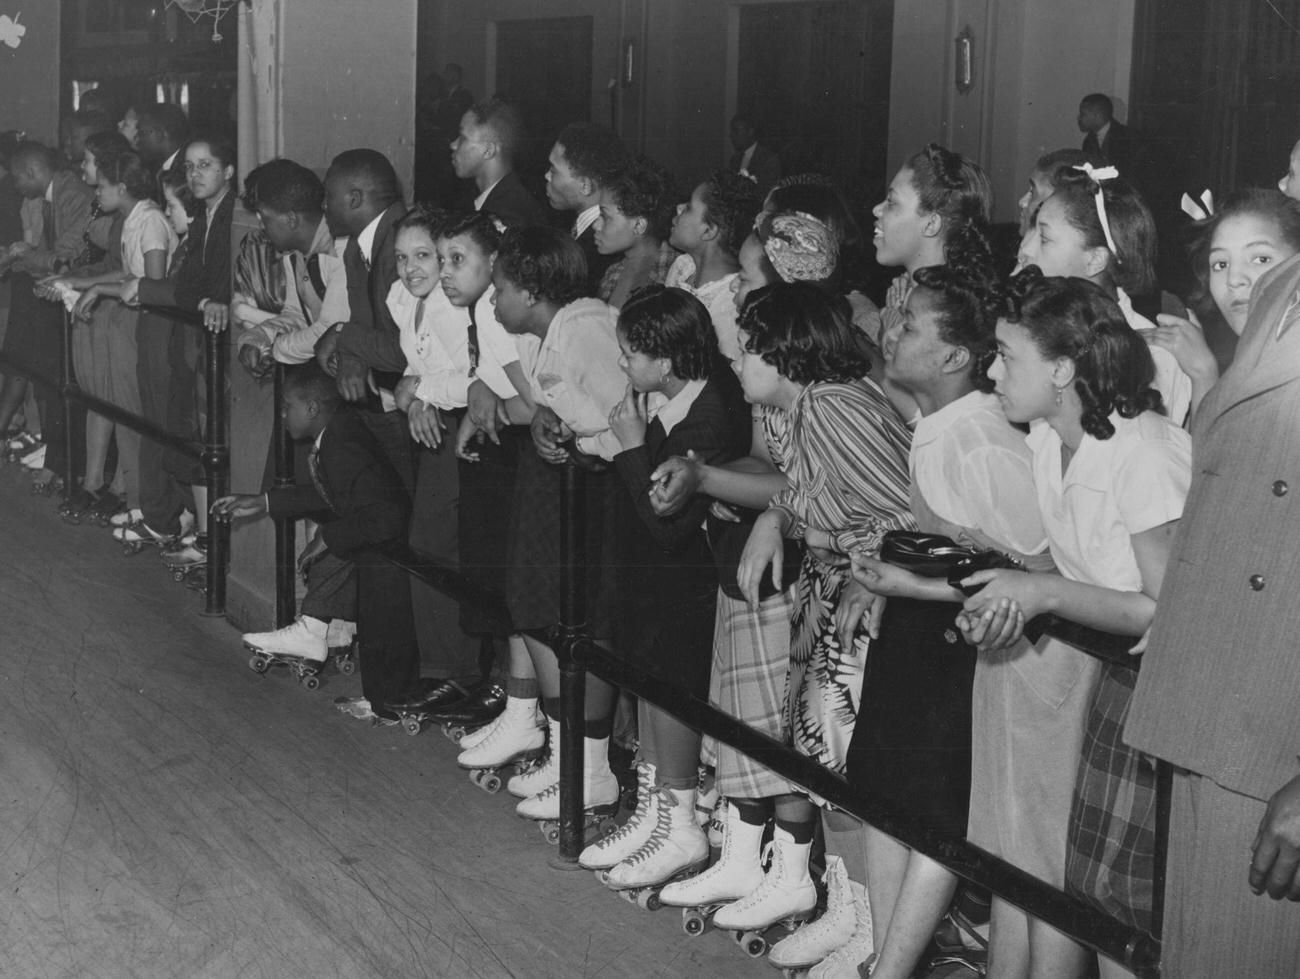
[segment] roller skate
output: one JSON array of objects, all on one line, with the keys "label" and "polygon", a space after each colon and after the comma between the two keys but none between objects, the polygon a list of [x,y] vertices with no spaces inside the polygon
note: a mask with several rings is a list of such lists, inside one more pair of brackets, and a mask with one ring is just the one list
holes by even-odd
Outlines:
[{"label": "roller skate", "polygon": [[418,693],[403,700],[390,702],[385,705],[387,709],[394,713],[405,731],[412,736],[419,734],[425,724],[431,721],[436,712],[464,702],[472,691],[468,683],[452,679],[436,680],[425,678]]},{"label": "roller skate", "polygon": [[659,787],[651,790],[658,801],[653,805],[655,820],[648,838],[642,846],[605,872],[604,882],[623,898],[645,910],[657,910],[662,906],[661,893],[665,886],[696,876],[707,867],[709,852],[708,841],[694,814],[695,790],[675,790]]},{"label": "roller skate", "polygon": [[532,763],[520,769],[518,773],[509,779],[506,785],[507,792],[520,799],[531,798],[557,782],[559,778],[559,762],[558,751],[560,726],[557,720],[547,718],[547,751],[543,756]]},{"label": "roller skate", "polygon": [[595,871],[598,881],[608,886],[607,876],[610,869],[639,850],[649,839],[657,824],[661,798],[655,790],[655,766],[641,761],[637,766],[637,795],[635,808],[626,822],[614,834],[597,840],[583,850],[577,861],[581,867]]},{"label": "roller skate", "polygon": [[687,880],[669,884],[661,890],[660,899],[663,904],[682,908],[682,926],[687,935],[698,936],[707,930],[718,910],[756,891],[765,881],[760,859],[760,849],[765,826],[743,822],[735,805],[727,805],[722,844],[718,860],[707,870]]},{"label": "roller skate", "polygon": [[57,513],[65,522],[75,525],[80,525],[93,510],[97,502],[97,496],[83,486],[76,487],[70,495],[60,503],[57,509]]},{"label": "roller skate", "polygon": [[97,491],[95,503],[89,514],[90,519],[97,527],[110,527],[113,516],[126,511],[126,502],[106,486]]},{"label": "roller skate", "polygon": [[943,966],[958,965],[977,975],[983,975],[987,969],[990,899],[986,892],[979,892],[970,885],[963,885],[958,891],[948,912],[941,921],[922,960],[923,967],[917,974],[926,974]]},{"label": "roller skate", "polygon": [[329,620],[326,639],[329,659],[334,662],[335,666],[342,675],[349,676],[353,675],[357,669],[356,656],[356,626],[354,622],[338,618]]},{"label": "roller skate", "polygon": [[299,616],[294,623],[281,629],[260,633],[247,633],[242,636],[244,646],[253,654],[248,661],[249,668],[260,674],[265,674],[271,665],[286,665],[307,690],[316,690],[319,685],[319,673],[328,656],[327,635],[327,622],[306,616]]},{"label": "roller skate", "polygon": [[487,725],[503,713],[507,702],[505,691],[499,684],[483,682],[462,699],[443,707],[430,710],[427,718],[430,722],[439,724],[444,735],[457,744],[464,735]]},{"label": "roller skate", "polygon": [[[876,958],[871,913],[865,887],[857,882],[849,881],[855,926],[850,939],[833,951],[807,973],[807,979],[859,979],[863,976],[868,976]],[[796,933],[788,941],[792,941],[800,936]],[[815,927],[815,923],[806,929],[810,930]],[[984,975],[982,970],[977,974]]]},{"label": "roller skate", "polygon": [[174,544],[175,538],[155,531],[142,520],[113,528],[113,536],[122,546],[123,553],[127,555],[136,555],[148,547],[164,548]]},{"label": "roller skate", "polygon": [[545,725],[535,698],[507,698],[504,710],[490,725],[491,733],[463,750],[457,758],[457,765],[469,770],[469,778],[472,783],[490,794],[498,793],[503,784],[501,772],[510,767],[519,768],[542,754],[546,741]]},{"label": "roller skate", "polygon": [[764,853],[771,862],[760,886],[745,897],[719,908],[713,915],[713,927],[732,932],[734,940],[750,957],[759,958],[768,950],[772,933],[779,928],[791,934],[812,917],[817,903],[816,889],[808,873],[809,844],[797,844],[785,830],[778,826]]},{"label": "roller skate", "polygon": [[188,581],[193,573],[201,573],[206,570],[208,549],[206,534],[196,534],[192,537],[185,535],[178,540],[176,546],[162,549],[160,556],[176,582]]},{"label": "roller skate", "polygon": [[4,461],[8,463],[15,463],[39,449],[43,449],[45,444],[40,436],[24,431],[9,439],[4,446]]},{"label": "roller skate", "polygon": [[33,495],[45,497],[57,496],[62,493],[65,485],[63,478],[48,470],[37,467],[31,483],[31,491]]},{"label": "roller skate", "polygon": [[773,946],[769,953],[769,963],[784,970],[787,979],[794,979],[825,960],[839,949],[849,944],[860,930],[865,927],[866,949],[859,961],[872,951],[870,909],[864,885],[849,879],[842,860],[838,856],[828,855],[824,878],[827,891],[827,908],[819,918]]},{"label": "roller skate", "polygon": [[[618,781],[610,770],[608,756],[609,738],[584,738],[582,788],[585,817],[583,835],[592,839],[612,835],[619,828],[614,818],[619,808],[620,789]],[[560,833],[559,818],[559,782],[557,776],[557,781],[536,794],[521,801],[515,809],[518,815],[538,822],[543,836],[551,845],[558,845]],[[552,739],[552,757],[556,759],[555,770],[559,777],[559,726],[557,722],[552,730],[556,737]]]}]

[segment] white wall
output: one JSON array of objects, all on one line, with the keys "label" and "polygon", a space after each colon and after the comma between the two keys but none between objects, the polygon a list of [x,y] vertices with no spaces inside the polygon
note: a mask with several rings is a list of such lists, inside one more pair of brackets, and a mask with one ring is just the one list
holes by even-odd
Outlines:
[{"label": "white wall", "polygon": [[19,129],[26,131],[30,137],[58,146],[58,97],[60,22],[60,5],[49,0],[12,0],[0,9],[0,14],[7,15],[26,29],[16,49],[0,44],[0,126],[0,130]]}]

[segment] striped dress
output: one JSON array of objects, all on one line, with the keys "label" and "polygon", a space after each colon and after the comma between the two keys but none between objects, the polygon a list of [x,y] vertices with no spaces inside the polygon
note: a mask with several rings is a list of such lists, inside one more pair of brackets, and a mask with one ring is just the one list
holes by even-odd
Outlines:
[{"label": "striped dress", "polygon": [[851,574],[847,555],[858,550],[875,556],[887,530],[916,528],[910,509],[907,460],[911,435],[880,388],[870,378],[849,383],[817,382],[806,386],[792,405],[786,473],[790,487],[773,498],[771,505],[787,512],[799,537],[809,528],[830,533],[837,559],[828,564],[809,551],[803,561],[792,625],[785,730],[796,749],[842,774],[861,699],[862,680],[869,638],[860,628],[850,649],[842,648],[835,630],[835,610]]}]

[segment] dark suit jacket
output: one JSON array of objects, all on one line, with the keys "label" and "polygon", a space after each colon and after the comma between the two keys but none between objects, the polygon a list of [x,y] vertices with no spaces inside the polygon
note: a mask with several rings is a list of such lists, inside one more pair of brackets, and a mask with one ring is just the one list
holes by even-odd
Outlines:
[{"label": "dark suit jacket", "polygon": [[322,539],[331,553],[347,560],[361,550],[405,545],[412,504],[401,479],[388,461],[381,446],[352,408],[342,407],[329,420],[322,437],[318,460],[328,502],[309,478],[302,484],[268,491],[268,511],[273,518],[311,517],[320,521]]},{"label": "dark suit jacket", "polygon": [[208,224],[206,208],[195,218],[186,237],[188,244],[179,267],[165,280],[140,279],[139,298],[143,304],[177,307],[193,311],[197,310],[199,302],[206,298],[221,303],[230,303],[232,286],[231,247],[232,219],[236,196],[233,190],[228,192],[214,213],[210,232],[206,231]]},{"label": "dark suit jacket", "polygon": [[601,282],[607,269],[622,257],[616,254],[608,255],[603,255],[597,250],[595,242],[595,228],[594,224],[585,230],[577,240],[586,260],[588,271],[587,289],[585,295],[593,298],[598,297]]},{"label": "dark suit jacket", "polygon": [[[1100,152],[1093,161],[1095,166],[1114,165],[1126,180],[1133,181],[1134,175],[1131,171],[1136,162],[1135,143],[1136,134],[1122,123],[1112,120],[1105,139],[1099,146]],[[1090,151],[1088,136],[1084,136],[1082,147],[1085,151]]]},{"label": "dark suit jacket", "polygon": [[1255,286],[1250,314],[1232,365],[1199,406],[1193,421],[1193,479],[1162,586],[1125,733],[1129,744],[1209,778],[1230,790],[1265,800],[1297,774],[1296,754],[1300,747],[1300,656],[1297,651],[1300,622],[1300,424],[1300,313],[1293,311],[1284,325],[1283,314],[1300,293],[1299,255],[1267,274]]},{"label": "dark suit jacket", "polygon": [[[367,271],[354,237],[350,238],[344,254],[351,318],[341,331],[338,348],[340,353],[354,357],[376,372],[401,373],[408,364],[400,346],[400,332],[387,307],[387,295],[398,278],[395,255],[395,224],[408,213],[406,205],[398,200],[381,215],[373,242],[371,263]],[[381,379],[380,386],[393,387]]]},{"label": "dark suit jacket", "polygon": [[[761,193],[766,194],[782,176],[782,168],[779,156],[773,151],[757,142],[747,172],[754,177]],[[740,172],[743,151],[737,151],[730,158],[729,169],[733,172]]]},{"label": "dark suit jacket", "polygon": [[16,264],[18,268],[29,273],[36,279],[50,273],[58,262],[73,262],[84,248],[84,235],[90,220],[94,193],[78,175],[66,170],[60,170],[53,174],[51,248],[37,247],[25,252]]},{"label": "dark suit jacket", "polygon": [[550,211],[528,192],[514,172],[510,172],[494,186],[480,209],[496,217],[509,228],[551,224]]}]

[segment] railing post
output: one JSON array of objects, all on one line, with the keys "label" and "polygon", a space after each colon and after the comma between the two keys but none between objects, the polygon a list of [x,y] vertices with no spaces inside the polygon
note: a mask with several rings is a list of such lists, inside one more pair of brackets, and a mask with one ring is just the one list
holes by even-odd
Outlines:
[{"label": "railing post", "polygon": [[[296,613],[295,550],[295,524],[292,520],[280,518],[274,521],[276,574],[275,581],[275,623],[277,628],[286,626],[293,622]],[[283,423],[280,411],[285,375],[285,365],[277,362],[273,369],[273,392],[275,408],[273,427],[273,446],[274,458],[272,486],[278,490],[293,486],[295,477],[293,444]]]},{"label": "railing post", "polygon": [[[74,470],[75,442],[73,430],[74,410],[74,401],[69,395],[72,388],[76,385],[72,361],[72,343],[73,321],[71,313],[65,307],[62,320],[62,344],[59,373],[60,384],[58,394],[63,420],[64,438],[63,443],[64,488],[63,496],[66,501],[75,490],[75,481]],[[87,473],[88,486],[98,486],[97,482],[90,481],[91,474]]]},{"label": "railing post", "polygon": [[561,526],[560,621],[556,629],[554,646],[560,673],[560,726],[559,861],[566,864],[575,864],[584,845],[584,811],[582,794],[586,671],[582,645],[587,641],[586,628],[585,588],[586,583],[585,518],[581,501],[584,473],[570,461],[562,466]]},{"label": "railing post", "polygon": [[[207,412],[202,463],[204,468],[209,503],[228,493],[230,465],[226,379],[227,332],[204,330],[204,339],[206,360]],[[226,520],[210,520],[209,525],[208,556],[206,572],[206,594],[204,615],[221,616],[225,615],[227,574],[229,559],[230,522]]]}]

